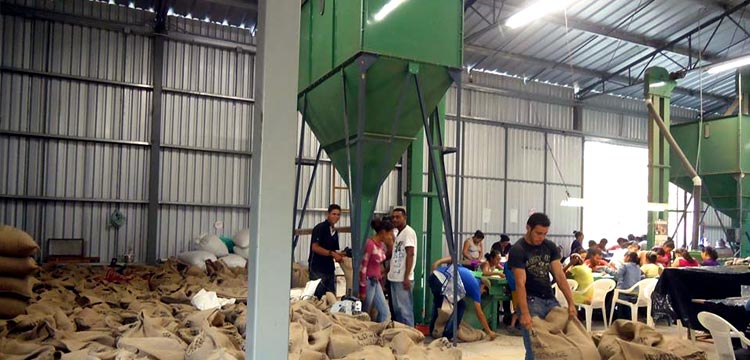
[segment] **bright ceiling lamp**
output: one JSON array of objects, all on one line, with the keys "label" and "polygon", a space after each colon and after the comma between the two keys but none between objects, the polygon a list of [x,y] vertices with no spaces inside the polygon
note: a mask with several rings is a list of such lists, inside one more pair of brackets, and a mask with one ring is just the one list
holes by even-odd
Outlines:
[{"label": "bright ceiling lamp", "polygon": [[660,82],[657,82],[649,84],[649,87],[652,88],[662,87],[662,86],[666,85],[666,82],[662,81],[658,81]]},{"label": "bright ceiling lamp", "polygon": [[646,210],[650,212],[663,212],[667,210],[669,205],[666,203],[654,203],[650,202],[646,204]]},{"label": "bright ceiling lamp", "polygon": [[715,74],[735,69],[743,66],[750,65],[750,55],[746,55],[738,58],[729,60],[719,63],[713,65],[708,67],[706,71],[710,74]]},{"label": "bright ceiling lamp", "polygon": [[389,0],[373,17],[374,20],[379,22],[386,18],[389,14],[406,1],[407,0]]},{"label": "bright ceiling lamp", "polygon": [[506,25],[511,28],[517,28],[526,25],[535,20],[557,11],[559,11],[573,4],[576,0],[537,0],[532,4],[513,15],[507,20]]},{"label": "bright ceiling lamp", "polygon": [[585,203],[585,199],[581,198],[568,197],[568,198],[561,201],[560,205],[564,207],[583,207]]}]

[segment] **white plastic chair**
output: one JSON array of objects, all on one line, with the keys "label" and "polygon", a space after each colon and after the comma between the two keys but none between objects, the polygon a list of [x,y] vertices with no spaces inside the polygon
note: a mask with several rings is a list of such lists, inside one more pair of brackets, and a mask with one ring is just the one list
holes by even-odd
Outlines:
[{"label": "white plastic chair", "polygon": [[710,333],[720,360],[734,360],[735,356],[731,338],[738,338],[743,349],[747,349],[750,342],[743,333],[739,331],[731,324],[719,316],[712,313],[703,311],[697,315],[699,321]]},{"label": "white plastic chair", "polygon": [[[625,305],[630,307],[632,321],[636,322],[638,318],[638,307],[646,307],[647,311],[647,315],[646,324],[649,326],[654,326],[653,318],[651,316],[651,295],[659,279],[651,278],[640,280],[640,281],[628,289],[615,289],[611,307],[610,326],[614,318],[615,304]],[[618,298],[622,294],[638,296],[635,303]]]},{"label": "white plastic chair", "polygon": [[[552,287],[553,287],[555,293],[555,297],[560,304],[561,306],[565,307],[567,306],[567,302],[563,293],[558,289],[557,284],[556,282]],[[577,281],[576,281],[572,279],[567,279],[568,284],[573,292],[577,289],[578,285]]]},{"label": "white plastic chair", "polygon": [[594,292],[590,304],[580,303],[576,303],[576,305],[584,309],[586,318],[586,327],[588,332],[591,332],[592,317],[594,309],[599,309],[602,311],[603,319],[605,326],[608,324],[605,304],[606,295],[616,287],[616,282],[611,279],[601,279],[593,282],[590,286],[585,289],[576,291],[576,293],[583,294],[587,292],[593,287]]}]

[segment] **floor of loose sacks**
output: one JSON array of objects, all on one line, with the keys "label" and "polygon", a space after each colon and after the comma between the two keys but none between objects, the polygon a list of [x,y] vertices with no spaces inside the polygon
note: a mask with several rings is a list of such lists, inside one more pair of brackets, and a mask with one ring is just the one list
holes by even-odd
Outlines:
[{"label": "floor of loose sacks", "polygon": [[[512,360],[523,359],[524,355],[524,349],[522,337],[518,336],[507,336],[501,329],[500,334],[494,341],[484,341],[469,343],[460,343],[459,346],[462,352],[462,360]],[[695,344],[707,353],[709,360],[718,360],[713,343],[702,341],[696,341]],[[660,324],[655,327],[668,339],[680,337],[676,326],[668,326]],[[594,323],[592,326],[593,333],[604,331],[603,325]],[[685,338],[685,334],[682,334],[682,338]]]}]

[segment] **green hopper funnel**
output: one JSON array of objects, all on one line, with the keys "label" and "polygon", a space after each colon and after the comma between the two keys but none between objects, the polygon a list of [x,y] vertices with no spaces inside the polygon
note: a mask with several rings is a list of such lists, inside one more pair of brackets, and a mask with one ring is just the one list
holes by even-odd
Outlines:
[{"label": "green hopper funnel", "polygon": [[[741,101],[738,115],[729,116],[707,120],[672,125],[670,130],[688,158],[693,162],[698,159],[698,172],[702,179],[704,189],[702,198],[707,203],[733,219],[733,227],[740,229],[742,239],[740,247],[744,256],[750,255],[750,235],[748,231],[750,224],[748,217],[750,213],[750,177],[745,175],[750,171],[750,118],[747,107]],[[675,157],[671,157],[671,181],[685,190],[692,189],[692,183],[690,177],[680,165]],[[737,74],[738,83],[750,83],[750,72],[747,68]],[[744,90],[741,97],[746,98],[750,93]]]},{"label": "green hopper funnel", "polygon": [[354,256],[355,274],[376,202],[382,184],[402,155],[423,127],[422,107],[430,114],[453,82],[453,77],[461,74],[462,50],[463,5],[461,0],[349,0],[345,1],[323,0],[309,0],[302,3],[298,108],[341,176],[350,188],[352,217],[352,244]]}]

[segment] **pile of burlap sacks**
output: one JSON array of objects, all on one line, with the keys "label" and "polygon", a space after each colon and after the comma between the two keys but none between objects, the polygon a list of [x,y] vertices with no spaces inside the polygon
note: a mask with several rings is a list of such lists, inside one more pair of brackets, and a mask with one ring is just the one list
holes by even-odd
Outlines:
[{"label": "pile of burlap sacks", "polygon": [[653,328],[642,323],[623,320],[616,320],[610,327],[601,334],[591,337],[578,319],[569,319],[567,309],[560,307],[552,309],[545,319],[533,317],[532,345],[536,359],[579,360],[601,359],[608,360],[664,359],[675,360],[706,360],[708,355],[688,340],[680,339],[671,339],[667,342],[663,335]]},{"label": "pile of burlap sacks", "polygon": [[[246,268],[229,269],[221,262],[210,263],[208,273],[196,267],[186,267],[171,259],[160,267],[129,267],[125,269],[122,282],[107,282],[105,274],[109,269],[105,267],[67,265],[45,266],[33,284],[33,293],[25,313],[10,320],[0,320],[0,357],[6,359],[244,359],[245,304],[247,289]],[[209,310],[199,311],[190,304],[191,297],[202,289],[214,291],[221,297],[236,299],[239,303]]]},{"label": "pile of burlap sacks", "polygon": [[0,225],[0,319],[12,318],[25,312],[31,295],[32,274],[38,271],[38,266],[32,256],[38,251],[39,247],[32,237],[20,230],[6,225]]},{"label": "pile of burlap sacks", "polygon": [[333,294],[328,293],[324,299],[299,301],[292,304],[290,310],[290,320],[289,360],[319,360],[336,359],[359,360],[365,359],[432,360],[454,360],[461,359],[461,351],[455,348],[444,338],[436,340],[428,345],[424,344],[425,336],[418,330],[396,322],[386,322],[380,323],[372,322],[367,314],[352,316],[344,314],[331,314],[327,312],[331,304],[337,300]]}]

